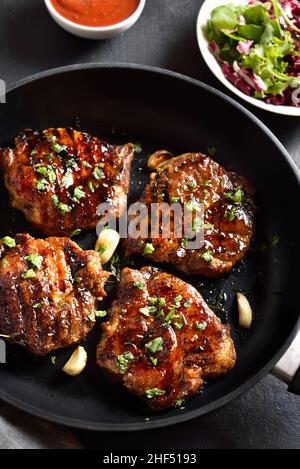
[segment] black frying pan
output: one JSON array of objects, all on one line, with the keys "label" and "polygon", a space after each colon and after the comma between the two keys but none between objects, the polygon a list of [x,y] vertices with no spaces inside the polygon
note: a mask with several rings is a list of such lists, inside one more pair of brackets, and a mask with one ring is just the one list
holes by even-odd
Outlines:
[{"label": "black frying pan", "polygon": [[[197,81],[169,72],[139,66],[117,65],[88,65],[68,67],[43,73],[23,81],[9,91],[6,104],[0,105],[0,146],[8,145],[19,131],[27,127],[43,129],[52,126],[72,126],[78,116],[82,129],[114,142],[139,141],[144,151],[136,158],[132,175],[131,198],[136,200],[147,180],[146,160],[151,151],[163,148],[171,150],[175,154],[190,151],[205,151],[209,147],[217,147],[215,159],[226,167],[233,169],[252,181],[257,191],[257,235],[251,251],[243,262],[226,277],[214,282],[198,277],[193,278],[174,273],[195,285],[210,304],[215,305],[221,289],[227,293],[225,311],[215,310],[222,320],[231,324],[238,357],[236,368],[226,376],[210,382],[198,396],[188,401],[185,410],[175,409],[162,413],[152,414],[135,398],[105,380],[95,365],[95,347],[100,334],[97,326],[87,339],[89,362],[87,369],[77,378],[69,378],[59,371],[70,354],[70,349],[56,352],[56,365],[52,364],[50,357],[38,359],[28,355],[11,345],[7,346],[7,365],[0,365],[0,398],[33,414],[71,426],[99,430],[132,430],[162,427],[199,416],[219,407],[246,390],[270,370],[288,347],[294,336],[299,313],[298,271],[299,259],[297,221],[300,190],[299,175],[290,157],[278,141],[259,120],[230,98]],[[9,208],[7,192],[1,185],[1,235],[31,230],[21,214]],[[253,326],[247,334],[239,330],[235,302],[235,291],[244,291],[249,295],[255,314]],[[93,248],[97,236],[92,231],[75,239],[83,248]],[[274,235],[279,235],[279,243],[273,248],[271,241]]]}]

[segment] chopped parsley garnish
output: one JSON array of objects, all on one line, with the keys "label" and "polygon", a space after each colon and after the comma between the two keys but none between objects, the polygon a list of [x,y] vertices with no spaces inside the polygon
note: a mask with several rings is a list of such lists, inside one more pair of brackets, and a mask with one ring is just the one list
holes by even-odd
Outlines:
[{"label": "chopped parsley garnish", "polygon": [[134,281],[134,286],[140,290],[144,290],[145,286],[146,285],[142,282],[136,281],[135,283]]},{"label": "chopped parsley garnish", "polygon": [[148,399],[152,399],[152,398],[161,396],[165,394],[167,392],[163,390],[158,388],[150,388],[152,389],[147,389],[145,392],[145,394]]},{"label": "chopped parsley garnish", "polygon": [[107,316],[108,312],[105,310],[98,310],[100,311],[95,311],[95,316],[99,318],[103,318]]},{"label": "chopped parsley garnish", "polygon": [[83,166],[90,169],[92,168],[92,165],[86,161],[83,161]]},{"label": "chopped parsley garnish", "polygon": [[207,262],[211,262],[213,260],[213,256],[212,251],[209,250],[207,251],[201,255],[201,258]]},{"label": "chopped parsley garnish", "polygon": [[73,176],[71,172],[69,171],[67,171],[62,178],[61,183],[61,185],[63,188],[67,188],[73,185]]},{"label": "chopped parsley garnish", "polygon": [[56,175],[54,170],[52,166],[50,165],[38,165],[40,166],[36,167],[36,173],[40,174],[51,183],[54,183],[56,180]]},{"label": "chopped parsley garnish", "polygon": [[149,317],[150,316],[150,312],[148,307],[143,307],[139,309],[139,312],[145,316]]},{"label": "chopped parsley garnish", "polygon": [[52,364],[55,365],[56,363],[56,356],[55,355],[51,355],[50,359]]},{"label": "chopped parsley garnish", "polygon": [[196,329],[202,331],[204,331],[206,329],[207,325],[208,324],[204,321],[201,322],[197,321],[196,324]]},{"label": "chopped parsley garnish", "polygon": [[161,337],[157,337],[159,338],[156,338],[146,344],[145,343],[145,348],[154,354],[159,352],[163,350],[163,346],[162,348],[163,343],[163,339]]},{"label": "chopped parsley garnish", "polygon": [[216,147],[209,147],[208,146],[207,151],[210,157],[211,156],[215,156],[215,155],[217,151]]},{"label": "chopped parsley garnish", "polygon": [[34,270],[32,269],[28,269],[30,270],[25,271],[22,276],[25,279],[32,279],[36,277],[36,274]]},{"label": "chopped parsley garnish", "polygon": [[174,324],[172,325],[176,328],[174,329],[181,330],[183,327],[183,323],[180,323],[176,321],[172,323]]},{"label": "chopped parsley garnish", "polygon": [[190,200],[190,201],[187,202],[186,205],[187,210],[191,212],[196,211],[198,211],[200,209],[199,204],[192,196]]},{"label": "chopped parsley garnish", "polygon": [[185,237],[184,236],[181,240],[181,246],[182,248],[186,248],[187,244],[187,238]]},{"label": "chopped parsley garnish", "polygon": [[43,260],[43,256],[38,255],[37,253],[34,253],[24,257],[25,259],[26,260],[32,264],[35,267],[39,270],[40,269],[41,269],[42,264]]},{"label": "chopped parsley garnish", "polygon": [[152,243],[146,243],[144,250],[144,255],[150,254],[154,252],[155,250]]},{"label": "chopped parsley garnish", "polygon": [[37,309],[41,307],[41,303],[36,303],[35,304],[34,303],[32,307],[34,308],[32,309]]},{"label": "chopped parsley garnish", "polygon": [[238,215],[238,213],[236,207],[231,208],[233,209],[227,210],[226,210],[224,215],[225,217],[228,221],[232,221],[236,219]]},{"label": "chopped parsley garnish", "polygon": [[127,370],[129,363],[134,360],[134,355],[130,352],[125,352],[124,354],[120,355],[117,357],[118,367],[121,374],[125,374]]},{"label": "chopped parsley garnish", "polygon": [[68,213],[72,211],[72,207],[59,201],[58,196],[54,194],[51,199],[54,206],[55,207],[63,214]]},{"label": "chopped parsley garnish", "polygon": [[135,142],[134,149],[135,153],[140,153],[142,152],[142,148],[140,143],[138,141],[136,144]]},{"label": "chopped parsley garnish", "polygon": [[193,222],[192,230],[197,233],[200,231],[203,226],[203,224],[201,218],[197,217],[196,217]]},{"label": "chopped parsley garnish", "polygon": [[180,201],[181,201],[181,197],[177,196],[179,197],[172,196],[171,198],[170,196],[170,202],[172,203],[176,203]]},{"label": "chopped parsley garnish", "polygon": [[212,185],[212,181],[210,180],[205,180],[202,182],[202,186],[209,187]]},{"label": "chopped parsley garnish", "polygon": [[97,180],[101,180],[105,178],[105,176],[103,170],[100,168],[104,166],[100,164],[99,164],[100,165],[96,166],[92,174],[93,174],[93,177]]},{"label": "chopped parsley garnish", "polygon": [[12,248],[16,246],[16,243],[14,239],[9,236],[6,236],[2,238],[1,237],[0,242],[10,248]]},{"label": "chopped parsley garnish", "polygon": [[76,229],[70,234],[70,238],[74,237],[80,234],[82,230],[80,229]]},{"label": "chopped parsley garnish", "polygon": [[66,150],[66,145],[62,145],[58,143],[54,142],[52,142],[50,146],[52,151],[53,151],[58,154],[59,154],[64,150]]},{"label": "chopped parsley garnish", "polygon": [[224,196],[234,202],[239,203],[241,203],[242,202],[244,197],[244,193],[241,187],[240,185],[234,192],[225,192]]},{"label": "chopped parsley garnish", "polygon": [[176,401],[174,405],[175,408],[178,408],[184,406],[185,402],[184,400],[180,399],[176,400]]},{"label": "chopped parsley garnish", "polygon": [[191,306],[192,302],[190,300],[186,300],[184,303],[184,307],[187,308],[189,308]]},{"label": "chopped parsley garnish", "polygon": [[158,359],[151,356],[149,358],[150,362],[154,365],[152,366],[157,366],[158,360]]},{"label": "chopped parsley garnish", "polygon": [[50,183],[44,178],[39,181],[35,180],[35,186],[37,190],[41,191],[45,189],[45,187]]},{"label": "chopped parsley garnish", "polygon": [[174,303],[177,304],[181,302],[183,298],[182,295],[177,295],[174,299]]},{"label": "chopped parsley garnish", "polygon": [[30,154],[32,155],[30,156],[36,156],[38,152],[37,151],[36,149],[33,149]]},{"label": "chopped parsley garnish", "polygon": [[279,243],[280,237],[278,235],[274,235],[272,238],[271,245],[272,243],[272,247],[278,246],[276,245]]},{"label": "chopped parsley garnish", "polygon": [[82,187],[75,187],[74,192],[73,198],[72,199],[75,203],[79,203],[81,199],[82,198],[86,197],[86,195],[84,191],[83,192]]},{"label": "chopped parsley garnish", "polygon": [[93,194],[95,191],[95,187],[92,181],[89,181],[88,183],[88,187]]}]

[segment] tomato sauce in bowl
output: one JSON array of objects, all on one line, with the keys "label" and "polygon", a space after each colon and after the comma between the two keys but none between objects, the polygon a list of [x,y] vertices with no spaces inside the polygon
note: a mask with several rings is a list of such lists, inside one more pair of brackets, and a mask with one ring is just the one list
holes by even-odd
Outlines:
[{"label": "tomato sauce in bowl", "polygon": [[80,25],[91,27],[102,27],[109,26],[120,23],[130,17],[137,9],[140,3],[140,0],[51,0],[51,4],[58,13],[70,21]]}]

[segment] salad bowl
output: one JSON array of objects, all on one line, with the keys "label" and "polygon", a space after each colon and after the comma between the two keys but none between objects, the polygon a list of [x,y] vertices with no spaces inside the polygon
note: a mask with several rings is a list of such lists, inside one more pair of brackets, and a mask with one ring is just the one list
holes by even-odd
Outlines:
[{"label": "salad bowl", "polygon": [[[270,104],[263,100],[259,99],[247,94],[239,89],[230,81],[226,78],[217,57],[212,51],[206,35],[206,28],[212,12],[217,7],[228,4],[239,5],[246,5],[250,2],[247,0],[205,0],[200,10],[197,21],[197,38],[200,51],[205,62],[211,71],[223,85],[238,97],[256,107],[273,113],[290,116],[300,117],[300,107],[288,105],[276,104]],[[296,88],[293,94],[293,98],[298,105],[300,104],[300,85],[298,90]]]}]

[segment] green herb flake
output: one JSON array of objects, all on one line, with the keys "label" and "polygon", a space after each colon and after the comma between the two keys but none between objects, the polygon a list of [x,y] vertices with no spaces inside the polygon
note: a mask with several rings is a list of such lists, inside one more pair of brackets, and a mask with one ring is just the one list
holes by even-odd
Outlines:
[{"label": "green herb flake", "polygon": [[192,212],[195,211],[199,211],[200,209],[199,203],[193,198],[191,197],[190,201],[189,201],[185,204],[188,211]]},{"label": "green herb flake", "polygon": [[88,181],[88,187],[93,194],[95,191],[95,187],[92,181]]},{"label": "green herb flake", "polygon": [[92,167],[92,165],[86,161],[82,161],[84,162],[82,163],[85,168],[91,169]]},{"label": "green herb flake", "polygon": [[276,247],[278,244],[280,240],[280,237],[278,235],[274,235],[272,238],[271,242],[272,246],[272,247]]},{"label": "green herb flake", "polygon": [[135,142],[134,149],[135,153],[140,153],[142,152],[142,148],[140,143],[138,141],[136,144]]},{"label": "green herb flake", "polygon": [[56,363],[56,359],[57,359],[55,355],[51,355],[50,359],[52,364],[55,365]]},{"label": "green herb flake", "polygon": [[154,252],[155,250],[155,248],[154,248],[152,243],[146,243],[144,250],[144,255],[150,254]]},{"label": "green herb flake", "polygon": [[152,399],[152,398],[161,396],[165,394],[167,392],[163,390],[158,388],[150,388],[145,391],[145,394],[148,399]]},{"label": "green herb flake", "polygon": [[92,322],[96,322],[96,318],[94,310],[93,312],[88,315],[88,319]]},{"label": "green herb flake", "polygon": [[125,374],[129,365],[130,362],[134,360],[134,355],[130,352],[126,352],[123,354],[118,356],[117,359],[118,367],[121,374]]},{"label": "green herb flake", "polygon": [[231,208],[233,209],[227,210],[226,210],[224,215],[227,220],[231,222],[232,221],[233,221],[237,218],[238,214],[236,207]]},{"label": "green herb flake", "polygon": [[182,295],[177,295],[174,299],[174,303],[177,304],[181,302],[183,298]]},{"label": "green herb flake", "polygon": [[98,310],[100,311],[95,311],[95,316],[98,318],[103,318],[107,316],[108,314],[109,313],[105,310]]},{"label": "green herb flake", "polygon": [[184,303],[184,307],[187,308],[189,308],[191,306],[192,302],[191,300],[186,300]]},{"label": "green herb flake", "polygon": [[16,241],[12,238],[10,236],[6,236],[0,239],[0,241],[1,243],[10,248],[12,248],[16,246]]},{"label": "green herb flake", "polygon": [[73,196],[72,200],[76,203],[79,203],[82,198],[86,197],[86,195],[84,191],[83,192],[82,187],[75,187]]},{"label": "green herb flake", "polygon": [[207,251],[201,255],[201,257],[203,260],[207,262],[211,262],[212,261],[214,257],[213,256],[212,251],[209,250]]},{"label": "green herb flake", "polygon": [[215,155],[217,151],[216,147],[209,147],[208,146],[207,151],[210,157],[211,155],[211,157],[215,156]]},{"label": "green herb flake", "polygon": [[185,401],[181,399],[179,399],[175,401],[174,407],[177,408],[183,408],[184,404],[185,406]]},{"label": "green herb flake", "polygon": [[244,196],[244,192],[241,187],[240,185],[234,192],[225,192],[225,197],[236,203],[241,203],[243,200]]},{"label": "green herb flake", "polygon": [[80,234],[82,231],[81,229],[76,229],[70,234],[70,238],[74,237]]},{"label": "green herb flake", "polygon": [[93,174],[93,177],[97,180],[101,180],[105,178],[105,176],[103,170],[102,170],[100,165],[97,165],[94,170],[92,174]]},{"label": "green herb flake", "polygon": [[33,253],[29,255],[24,257],[26,261],[30,262],[31,264],[39,270],[41,269],[43,260],[43,256],[41,256],[36,253]]},{"label": "green herb flake", "polygon": [[41,303],[36,303],[35,304],[34,303],[32,307],[34,308],[32,309],[39,309],[41,307]]},{"label": "green herb flake", "polygon": [[202,322],[197,321],[196,324],[196,329],[202,331],[204,331],[207,327],[207,323],[204,321],[200,321]]},{"label": "green herb flake", "polygon": [[152,366],[157,366],[158,360],[158,359],[151,356],[149,358],[150,362],[154,365]]},{"label": "green herb flake", "polygon": [[162,348],[163,343],[163,339],[161,337],[157,337],[159,338],[156,338],[146,344],[145,343],[145,348],[154,354],[159,352],[163,350],[163,346]]},{"label": "green herb flake", "polygon": [[135,287],[140,290],[144,290],[145,286],[146,285],[142,282],[137,281],[135,282],[134,283],[134,287]]},{"label": "green herb flake", "polygon": [[176,203],[181,201],[181,197],[177,196],[179,197],[172,196],[171,198],[170,196],[170,202],[172,203]]},{"label": "green herb flake", "polygon": [[36,274],[34,270],[32,269],[28,269],[30,270],[25,271],[22,276],[25,279],[32,279],[36,277]]},{"label": "green herb flake", "polygon": [[203,227],[203,223],[201,219],[202,218],[196,217],[193,222],[192,230],[197,233],[199,233],[202,227]]},{"label": "green herb flake", "polygon": [[58,143],[54,142],[52,142],[50,146],[52,151],[53,151],[58,154],[59,154],[67,148],[66,145],[62,145]]},{"label": "green herb flake", "polygon": [[67,171],[62,178],[61,182],[61,186],[64,188],[67,188],[73,185],[73,177],[72,172],[68,171]]}]

